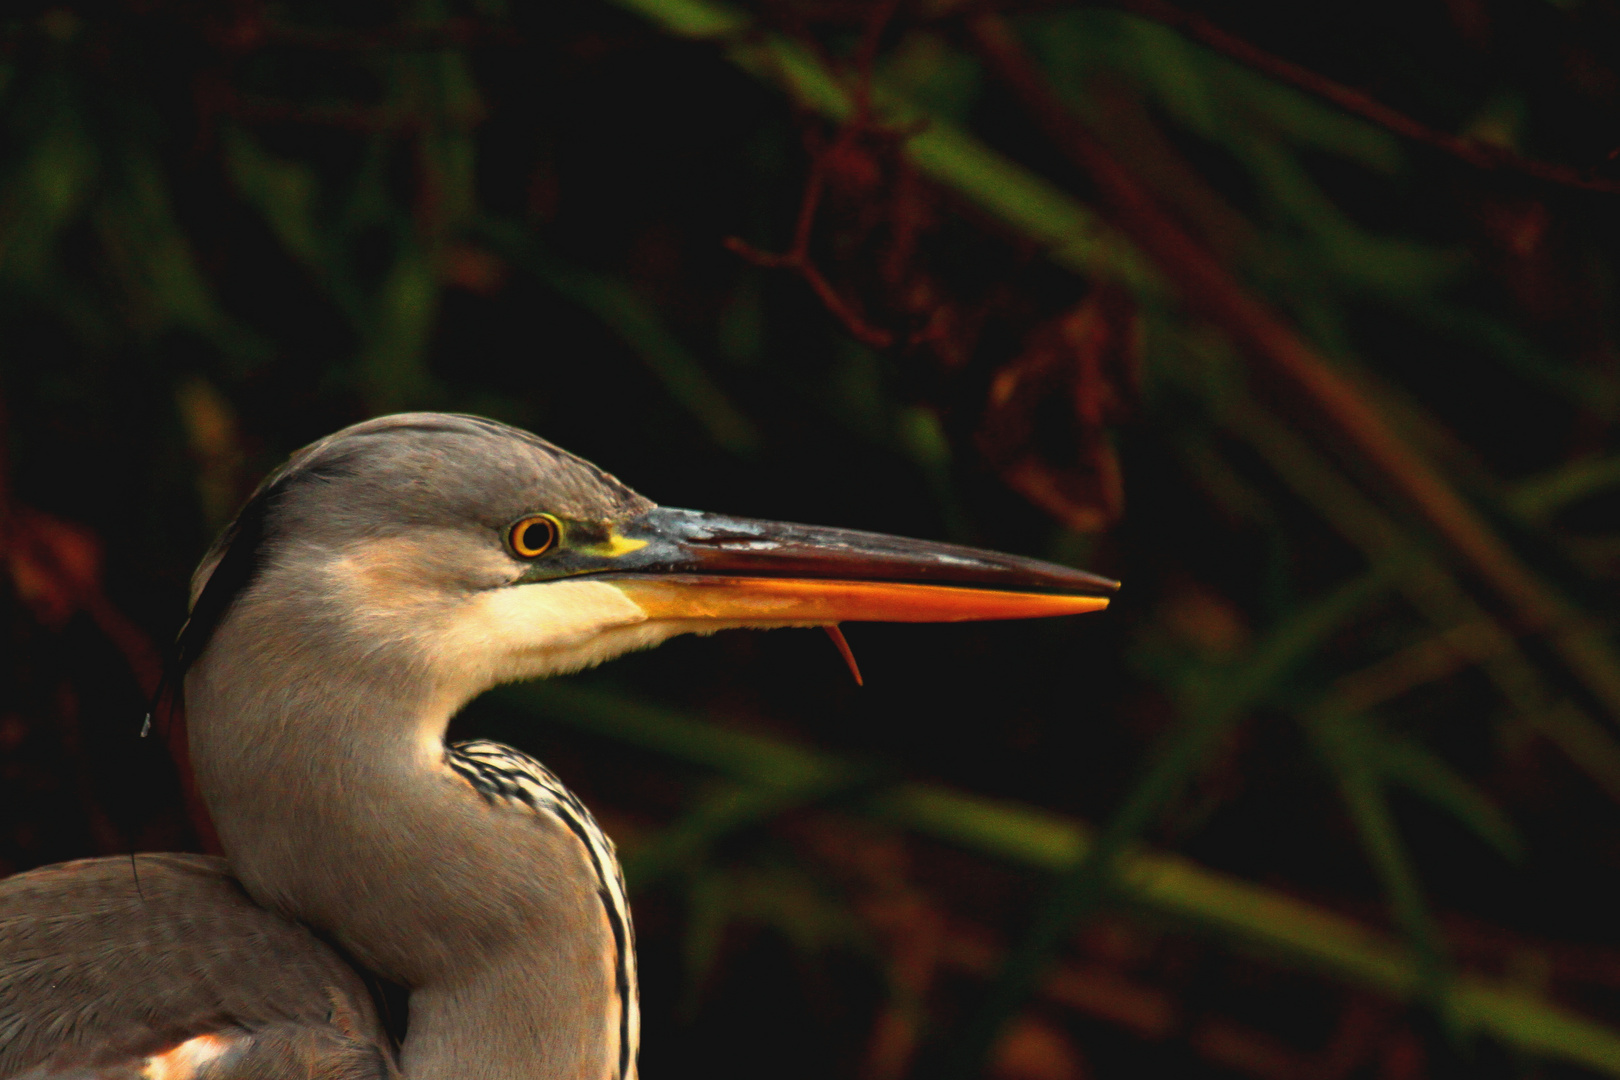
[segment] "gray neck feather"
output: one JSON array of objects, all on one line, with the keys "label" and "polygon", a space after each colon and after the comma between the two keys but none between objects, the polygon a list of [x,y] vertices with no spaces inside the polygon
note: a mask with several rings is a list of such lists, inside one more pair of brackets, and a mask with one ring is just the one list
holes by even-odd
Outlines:
[{"label": "gray neck feather", "polygon": [[363,965],[412,989],[402,1065],[409,1080],[603,1080],[616,1072],[614,942],[580,845],[557,821],[484,801],[444,765],[442,737],[451,715],[477,687],[451,690],[435,685],[411,642],[357,645],[355,631],[298,589],[267,597],[262,588],[240,598],[188,675],[185,687],[192,759],[198,783],[236,874],[257,901],[326,932]]}]

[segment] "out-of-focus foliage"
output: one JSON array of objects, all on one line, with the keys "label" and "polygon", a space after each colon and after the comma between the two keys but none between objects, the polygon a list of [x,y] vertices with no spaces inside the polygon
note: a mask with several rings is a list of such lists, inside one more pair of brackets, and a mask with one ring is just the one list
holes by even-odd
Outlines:
[{"label": "out-of-focus foliage", "polygon": [[0,19],[0,323],[6,456],[0,498],[10,647],[0,701],[0,872],[95,852],[194,846],[182,778],[139,720],[182,608],[190,565],[260,474],[301,443],[377,411],[448,407],[517,422],[593,459],[661,502],[963,540],[1085,565],[1127,582],[1110,614],[1043,625],[848,628],[869,686],[848,687],[827,644],[792,633],[680,641],[571,684],[502,692],[457,723],[532,749],[581,790],[620,841],[636,892],[647,1000],[646,1074],[1078,1079],[1144,1073],[1289,1077],[1620,1073],[1620,649],[1613,632],[1620,559],[1620,364],[1616,334],[1620,9],[1600,1],[1451,0],[1439,6],[1093,5],[634,0],[612,3],[129,3],[42,4]]}]

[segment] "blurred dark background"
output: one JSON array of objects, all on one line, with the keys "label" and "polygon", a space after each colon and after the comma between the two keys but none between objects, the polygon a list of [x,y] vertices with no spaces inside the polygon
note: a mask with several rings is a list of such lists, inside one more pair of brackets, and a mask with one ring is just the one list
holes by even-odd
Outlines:
[{"label": "blurred dark background", "polygon": [[823,635],[807,631],[683,640],[567,681],[491,694],[456,724],[540,755],[597,810],[628,861],[644,964],[646,1077],[1067,1080],[1153,1075],[1276,1078],[1620,1075],[1620,646],[1614,638],[1620,554],[1620,6],[1609,0],[1445,0],[1315,5],[779,0],[723,9],[705,0],[194,2],[13,3],[0,21],[0,620],[0,874],[76,856],[199,847],[164,739],[137,737],[198,556],[262,474],[300,444],[368,415],[415,407],[477,412],[535,430],[669,504],[958,540],[1082,565],[1126,582],[1111,612],[1047,623],[845,628],[868,683],[858,690]]}]

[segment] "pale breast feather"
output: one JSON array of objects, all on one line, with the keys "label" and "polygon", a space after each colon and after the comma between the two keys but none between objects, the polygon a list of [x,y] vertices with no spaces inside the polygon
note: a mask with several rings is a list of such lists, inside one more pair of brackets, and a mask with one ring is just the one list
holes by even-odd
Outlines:
[{"label": "pale breast feather", "polygon": [[446,764],[489,801],[521,806],[556,817],[576,836],[584,848],[597,879],[598,892],[619,953],[615,972],[620,1003],[619,1057],[616,1080],[632,1080],[639,1039],[639,1011],[633,928],[623,876],[612,842],[578,798],[550,771],[533,758],[502,744],[481,740],[454,744],[446,753]]}]

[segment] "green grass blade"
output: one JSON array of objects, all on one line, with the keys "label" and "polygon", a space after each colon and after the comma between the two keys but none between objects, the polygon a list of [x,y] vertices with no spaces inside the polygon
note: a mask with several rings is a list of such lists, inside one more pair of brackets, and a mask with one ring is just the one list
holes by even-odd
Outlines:
[{"label": "green grass blade", "polygon": [[1543,522],[1567,505],[1620,486],[1620,457],[1608,456],[1580,459],[1567,463],[1548,473],[1518,483],[1506,499],[1508,507],[1529,521]]},{"label": "green grass blade", "polygon": [[[1015,231],[1043,245],[1055,262],[1079,273],[1111,278],[1148,294],[1162,291],[1158,277],[1123,238],[1087,207],[1041,177],[994,150],[944,118],[928,114],[879,83],[873,93],[880,115],[897,129],[917,131],[905,141],[906,156],[922,173],[973,201]],[[748,18],[721,5],[687,0],[615,0],[676,36],[722,43],[733,62],[753,74],[782,86],[805,108],[836,121],[850,117],[855,103],[847,87],[817,54],[797,42],[769,32],[751,32]]]},{"label": "green grass blade", "polygon": [[1524,844],[1513,824],[1487,796],[1440,757],[1414,741],[1355,719],[1375,735],[1369,749],[1373,766],[1385,780],[1397,783],[1449,813],[1507,859],[1516,861],[1523,857]]},{"label": "green grass blade", "polygon": [[834,769],[809,773],[803,783],[791,785],[750,785],[726,784],[705,794],[688,813],[653,839],[637,846],[624,860],[625,877],[632,888],[642,889],[680,870],[686,870],[701,864],[713,846],[728,836],[758,826],[784,814],[870,784],[870,776],[860,769]]},{"label": "green grass blade", "polygon": [[1218,422],[1234,437],[1250,446],[1289,488],[1373,564],[1390,566],[1399,591],[1411,606],[1441,631],[1460,626],[1478,626],[1491,641],[1472,658],[1514,709],[1612,797],[1620,800],[1620,745],[1597,721],[1570,702],[1557,699],[1511,633],[1474,601],[1463,586],[1431,550],[1412,535],[1306,443],[1302,437],[1244,393],[1241,380],[1218,355],[1203,356],[1208,367],[1201,371],[1165,366],[1164,375],[1191,383],[1209,404]]},{"label": "green grass blade", "polygon": [[548,681],[509,686],[493,692],[487,698],[497,704],[533,712],[596,734],[664,755],[750,783],[800,789],[836,782],[853,771],[836,759],[753,734],[725,729],[668,710],[572,682]]},{"label": "green grass blade", "polygon": [[1386,587],[1383,575],[1374,573],[1352,582],[1295,615],[1267,636],[1227,677],[1219,680],[1197,701],[1086,856],[1062,876],[1045,904],[1040,908],[1023,940],[1009,953],[980,1011],[961,1038],[947,1068],[952,1076],[966,1077],[978,1074],[1008,1021],[1028,1002],[1060,942],[1101,899],[1121,854],[1144,832],[1197,771],[1210,760],[1219,741],[1251,707],[1273,691],[1280,679]]},{"label": "green grass blade", "polygon": [[330,272],[330,258],[324,233],[317,220],[318,187],[313,170],[301,163],[273,155],[241,129],[229,125],[221,131],[223,157],[231,180],[243,199],[258,210],[285,251],[308,269],[323,277]]},{"label": "green grass blade", "polygon": [[701,364],[669,330],[652,307],[628,283],[569,264],[538,246],[522,227],[485,218],[476,230],[513,262],[601,320],[635,352],[668,394],[699,422],[718,446],[744,457],[755,452],[763,441],[758,429],[711,378]]},{"label": "green grass blade", "polygon": [[[1122,854],[1114,883],[1117,896],[1134,909],[1217,937],[1232,947],[1406,1001],[1417,999],[1421,983],[1416,957],[1386,935],[1336,913],[1170,855],[1134,848]],[[488,696],[492,702],[750,784],[801,783],[850,768],[834,757],[754,734],[734,731],[588,685],[555,681],[504,688]],[[1095,834],[1081,822],[1025,805],[981,797],[933,785],[904,783],[882,789],[866,802],[867,811],[882,821],[1011,864],[1053,874],[1067,873],[1093,849]],[[1519,988],[1464,974],[1457,978],[1452,999],[1455,1020],[1465,1030],[1482,1031],[1520,1050],[1620,1077],[1620,1033]]]},{"label": "green grass blade", "polygon": [[1384,793],[1379,766],[1379,749],[1368,726],[1326,711],[1307,719],[1306,728],[1338,783],[1341,796],[1368,859],[1380,881],[1397,925],[1402,929],[1417,959],[1422,995],[1443,1006],[1449,990],[1448,961],[1416,873]]}]

